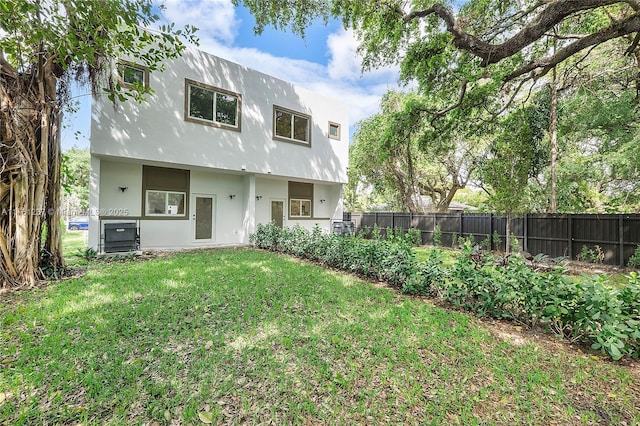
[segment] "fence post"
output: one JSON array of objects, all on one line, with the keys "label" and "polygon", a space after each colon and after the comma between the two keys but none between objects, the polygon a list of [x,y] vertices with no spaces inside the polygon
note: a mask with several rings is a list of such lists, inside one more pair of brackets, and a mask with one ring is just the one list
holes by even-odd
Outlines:
[{"label": "fence post", "polygon": [[435,211],[433,214],[433,221],[432,238],[432,245],[434,245],[434,241],[433,237],[435,236],[435,233],[437,225],[437,217]]},{"label": "fence post", "polygon": [[523,251],[528,252],[529,252],[528,247],[528,217],[527,213],[523,213]]},{"label": "fence post", "polygon": [[572,214],[568,214],[567,216],[568,224],[568,255],[569,259],[573,260],[573,227]]},{"label": "fence post", "polygon": [[619,266],[624,267],[624,218],[622,214],[618,214],[619,228],[619,249],[620,257]]},{"label": "fence post", "polygon": [[409,230],[409,229],[413,228],[412,216],[412,212],[409,212],[409,225],[407,230],[405,231],[408,232]]},{"label": "fence post", "polygon": [[463,213],[461,212],[460,211],[458,218],[459,222],[459,226],[460,236],[464,235],[463,234],[464,229],[463,228],[463,222],[462,217]]},{"label": "fence post", "polygon": [[493,215],[491,212],[489,215],[489,242],[490,240],[489,250],[493,250],[494,249],[493,232]]}]

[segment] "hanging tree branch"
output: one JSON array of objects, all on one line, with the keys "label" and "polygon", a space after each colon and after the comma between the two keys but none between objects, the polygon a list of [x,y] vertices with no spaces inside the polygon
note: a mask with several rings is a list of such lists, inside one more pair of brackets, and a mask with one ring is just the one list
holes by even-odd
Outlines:
[{"label": "hanging tree branch", "polygon": [[553,67],[586,48],[599,45],[605,42],[622,36],[640,31],[640,15],[634,15],[625,20],[600,31],[584,37],[578,41],[574,42],[563,48],[558,50],[555,54],[537,59],[514,71],[505,77],[505,81],[510,81],[529,72],[540,70],[537,76],[542,76],[548,73]]},{"label": "hanging tree branch", "polygon": [[[447,30],[453,38],[452,42],[457,48],[468,52],[482,59],[482,67],[494,64],[514,55],[541,38],[556,25],[568,17],[579,12],[596,9],[608,5],[622,3],[618,0],[559,0],[540,4],[547,4],[541,12],[519,31],[501,44],[491,44],[474,35],[465,32],[459,25],[452,11],[439,3],[423,10],[406,13],[398,9],[403,15],[404,22],[435,15],[444,21]],[[603,43],[607,41],[640,31],[640,16],[636,13],[617,23],[589,35],[583,37],[563,48],[553,55],[531,61],[523,67],[514,71],[505,77],[506,82],[537,69],[543,69],[544,75],[553,67],[584,48]],[[638,2],[634,1],[623,2],[630,5],[634,10],[638,10]]]}]

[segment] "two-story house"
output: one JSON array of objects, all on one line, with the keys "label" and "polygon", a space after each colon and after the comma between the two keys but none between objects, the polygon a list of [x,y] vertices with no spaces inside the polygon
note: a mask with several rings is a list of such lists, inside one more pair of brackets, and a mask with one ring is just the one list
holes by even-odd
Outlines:
[{"label": "two-story house", "polygon": [[122,61],[119,65],[121,84],[148,84],[154,92],[145,103],[130,102],[114,104],[105,96],[94,99],[92,107],[89,247],[108,252],[134,249],[172,249],[246,243],[257,224],[273,222],[279,226],[300,225],[309,229],[317,225],[329,232],[333,220],[342,220],[342,188],[347,179],[349,111],[343,102],[310,92],[278,79],[194,49],[187,49],[181,58],[168,62],[163,72],[151,72],[138,64]]}]

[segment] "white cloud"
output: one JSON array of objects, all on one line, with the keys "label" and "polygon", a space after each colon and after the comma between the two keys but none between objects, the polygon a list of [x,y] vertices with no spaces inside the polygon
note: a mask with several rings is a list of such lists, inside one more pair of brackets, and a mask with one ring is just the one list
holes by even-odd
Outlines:
[{"label": "white cloud", "polygon": [[[188,24],[194,25],[200,29],[197,34],[200,39],[199,49],[283,80],[290,82],[313,92],[344,101],[349,105],[351,131],[357,122],[378,112],[380,99],[387,90],[398,89],[397,82],[399,71],[397,67],[384,68],[361,74],[361,59],[356,53],[357,41],[352,32],[341,29],[328,35],[326,46],[310,46],[309,49],[326,49],[328,60],[327,65],[306,60],[275,56],[269,53],[253,48],[235,46],[240,24],[230,0],[199,0],[195,1],[175,0],[167,0],[162,14],[167,22],[174,22],[177,28]],[[82,146],[88,145],[86,138],[89,134],[90,112],[89,102],[85,102],[77,116],[67,116],[71,129],[62,137],[65,150],[75,144]],[[85,134],[85,139],[75,140],[72,133],[77,130]]]},{"label": "white cloud", "polygon": [[329,35],[327,41],[327,46],[329,51],[330,59],[328,65],[328,72],[330,77],[334,79],[342,79],[355,80],[361,76],[361,58],[357,53],[358,42],[355,36],[351,30],[347,31],[342,28],[340,31]]},{"label": "white cloud", "polygon": [[[382,95],[389,89],[398,89],[397,82],[399,71],[397,67],[387,67],[365,73],[361,73],[361,58],[356,53],[358,42],[353,32],[340,29],[336,32],[328,35],[326,46],[309,46],[313,49],[327,49],[328,61],[326,65],[306,60],[275,56],[267,52],[252,48],[236,46],[234,42],[240,23],[230,2],[222,0],[206,0],[195,2],[173,0],[167,3],[166,19],[179,25],[192,24],[200,28],[198,35],[200,39],[199,49],[277,78],[287,81],[316,93],[342,100],[348,104],[350,109],[350,122],[353,124],[377,112]],[[209,21],[208,15],[214,17],[225,16],[224,23],[221,28],[211,23],[204,27],[199,21]]]},{"label": "white cloud", "polygon": [[168,0],[165,4],[165,10],[161,13],[166,17],[169,22],[175,23],[177,27],[188,25],[193,25],[201,30],[197,33],[202,37],[208,37],[229,43],[233,42],[237,34],[238,20],[235,14],[235,9],[232,3],[228,0]]}]

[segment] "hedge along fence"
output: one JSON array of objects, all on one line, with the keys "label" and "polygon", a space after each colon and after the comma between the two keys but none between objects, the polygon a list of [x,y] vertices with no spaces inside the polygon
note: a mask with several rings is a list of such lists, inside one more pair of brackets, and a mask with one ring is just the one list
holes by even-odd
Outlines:
[{"label": "hedge along fence", "polygon": [[[640,214],[525,214],[513,216],[510,222],[510,230],[521,249],[534,255],[540,253],[553,257],[565,256],[571,259],[590,260],[584,258],[584,252],[602,252],[602,258],[596,260],[606,264],[626,266],[640,244]],[[420,215],[407,213],[377,212],[354,213],[344,213],[343,220],[353,222],[357,232],[368,232],[376,225],[383,230],[389,228],[406,230],[415,228],[421,231],[423,244],[432,244],[436,228],[440,232],[443,246],[451,246],[456,238],[473,236],[478,245],[487,240],[491,248],[504,251],[506,238],[506,217],[486,213],[433,213]]]},{"label": "hedge along fence", "polygon": [[636,358],[640,357],[640,277],[634,272],[630,274],[625,285],[612,286],[604,276],[587,277],[577,282],[565,276],[562,267],[556,267],[550,274],[532,271],[519,257],[509,257],[505,263],[491,255],[477,252],[470,240],[465,243],[453,266],[446,268],[443,263],[444,253],[439,249],[433,249],[425,262],[417,262],[410,243],[412,235],[382,239],[378,232],[371,241],[356,237],[322,233],[319,228],[309,231],[297,226],[292,229],[260,224],[249,239],[258,248],[284,253],[311,260],[366,277],[385,281],[405,293],[437,297],[477,315],[512,320],[531,325],[539,324],[567,338],[589,344],[617,360],[625,356]]}]

